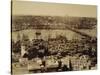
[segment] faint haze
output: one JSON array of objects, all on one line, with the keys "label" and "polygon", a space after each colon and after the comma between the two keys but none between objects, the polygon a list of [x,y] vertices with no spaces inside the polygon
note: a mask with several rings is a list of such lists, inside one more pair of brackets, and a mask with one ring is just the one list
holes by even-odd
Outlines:
[{"label": "faint haze", "polygon": [[13,1],[12,6],[12,15],[42,15],[57,16],[71,16],[86,17],[97,17],[97,6],[93,5],[81,5],[71,4],[67,4],[53,3],[38,2],[26,1]]}]

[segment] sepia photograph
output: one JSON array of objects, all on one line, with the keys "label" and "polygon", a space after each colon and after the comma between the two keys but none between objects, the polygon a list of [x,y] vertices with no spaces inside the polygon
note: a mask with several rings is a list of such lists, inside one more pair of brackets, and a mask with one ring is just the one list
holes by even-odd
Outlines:
[{"label": "sepia photograph", "polygon": [[20,75],[26,74],[43,73],[60,72],[79,71],[96,70],[97,68],[97,6],[95,5],[85,5],[77,4],[57,3],[41,2],[27,1],[29,0],[25,1],[12,0],[11,3],[11,69],[11,73],[14,75],[22,74]]}]

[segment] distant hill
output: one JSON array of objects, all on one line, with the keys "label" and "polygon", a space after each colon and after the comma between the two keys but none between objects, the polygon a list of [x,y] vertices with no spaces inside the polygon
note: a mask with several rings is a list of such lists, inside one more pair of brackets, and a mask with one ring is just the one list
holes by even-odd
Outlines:
[{"label": "distant hill", "polygon": [[27,29],[66,29],[68,27],[78,29],[91,29],[97,25],[97,19],[96,18],[86,17],[72,17],[66,16],[68,17],[54,16],[12,16],[12,31],[17,31]]}]

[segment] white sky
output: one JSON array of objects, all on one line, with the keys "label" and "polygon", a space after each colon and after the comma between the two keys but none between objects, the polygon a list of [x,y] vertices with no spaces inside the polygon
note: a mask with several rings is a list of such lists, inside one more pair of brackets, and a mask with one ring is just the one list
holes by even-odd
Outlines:
[{"label": "white sky", "polygon": [[93,5],[77,5],[73,4],[75,5],[71,4],[64,4],[50,3],[43,3],[39,2],[25,1],[13,1],[12,7],[13,5],[12,10],[13,11],[12,14],[15,15],[43,15],[58,16],[76,16],[91,17],[96,17],[97,15],[97,6]]}]

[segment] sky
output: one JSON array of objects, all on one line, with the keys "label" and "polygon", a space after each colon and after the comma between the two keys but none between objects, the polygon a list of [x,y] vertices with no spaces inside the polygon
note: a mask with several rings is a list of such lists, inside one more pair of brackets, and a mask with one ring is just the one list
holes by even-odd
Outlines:
[{"label": "sky", "polygon": [[13,1],[12,6],[12,15],[40,15],[55,16],[70,16],[85,17],[97,17],[97,6],[93,5],[81,5],[77,4],[79,5],[75,4],[68,4],[54,3],[39,2],[27,1]]}]

